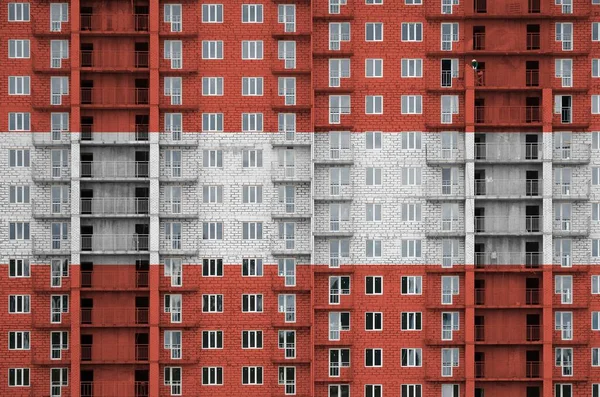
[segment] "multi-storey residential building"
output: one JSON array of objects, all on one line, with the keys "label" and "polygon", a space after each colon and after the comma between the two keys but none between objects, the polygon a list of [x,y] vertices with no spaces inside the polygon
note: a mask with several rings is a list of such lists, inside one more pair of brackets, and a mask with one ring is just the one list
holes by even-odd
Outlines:
[{"label": "multi-storey residential building", "polygon": [[600,132],[600,16],[599,0],[334,0],[207,3],[193,0],[69,1],[5,2],[1,9],[0,160],[0,297],[6,305],[0,316],[0,396],[144,397],[182,396],[449,397],[600,397]]}]

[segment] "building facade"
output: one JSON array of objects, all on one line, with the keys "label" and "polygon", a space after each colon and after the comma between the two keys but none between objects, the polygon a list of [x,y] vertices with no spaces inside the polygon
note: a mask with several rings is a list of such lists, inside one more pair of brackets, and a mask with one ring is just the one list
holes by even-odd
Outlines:
[{"label": "building facade", "polygon": [[0,144],[0,294],[8,310],[0,316],[0,396],[140,397],[181,396],[450,397],[600,397],[600,132],[600,17],[600,0],[354,0],[203,3],[195,0],[64,1],[5,2],[1,10]]}]

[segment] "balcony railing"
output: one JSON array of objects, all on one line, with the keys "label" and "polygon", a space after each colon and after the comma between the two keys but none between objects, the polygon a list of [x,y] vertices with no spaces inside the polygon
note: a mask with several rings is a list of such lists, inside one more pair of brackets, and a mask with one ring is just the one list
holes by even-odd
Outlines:
[{"label": "balcony railing", "polygon": [[293,166],[285,165],[280,165],[278,161],[272,162],[271,168],[272,172],[271,174],[273,180],[282,181],[304,181],[308,182],[311,180],[310,169],[309,164],[300,162],[302,160],[296,159],[297,163]]},{"label": "balcony railing", "polygon": [[500,162],[506,161],[510,162],[517,161],[538,161],[543,159],[543,151],[542,144],[538,143],[516,143],[512,144],[504,143],[475,143],[475,160],[479,161]]},{"label": "balcony railing", "polygon": [[280,239],[276,238],[272,239],[270,245],[271,251],[275,254],[290,254],[292,255],[297,254],[301,255],[308,254],[312,252],[311,247],[309,236],[305,235],[296,235],[295,238],[284,238]]},{"label": "balcony railing", "polygon": [[113,381],[84,381],[80,382],[80,397],[112,397],[116,396],[123,397],[149,397],[149,381]]},{"label": "balcony railing", "polygon": [[143,88],[109,87],[98,88],[94,87],[82,87],[80,92],[81,96],[81,105],[120,106],[145,105],[149,105],[149,88]]},{"label": "balcony railing", "polygon": [[555,182],[553,188],[553,198],[560,199],[585,199],[589,197],[590,193],[590,180],[582,178],[573,178],[572,182],[564,182],[566,183]]},{"label": "balcony railing", "polygon": [[149,29],[149,16],[146,14],[132,14],[123,13],[119,14],[80,14],[80,29],[82,33],[89,32],[116,33],[141,32],[147,32]]},{"label": "balcony railing", "polygon": [[479,197],[539,197],[542,192],[542,179],[511,180],[493,179],[489,180],[485,180],[474,180],[475,195]]},{"label": "balcony railing", "polygon": [[149,174],[149,162],[145,161],[122,161],[104,162],[96,161],[90,162],[86,161],[82,161],[80,165],[82,178],[105,178],[109,179],[130,178],[147,178]]},{"label": "balcony railing", "polygon": [[32,212],[34,217],[41,218],[64,217],[71,217],[71,208],[70,203],[53,203],[50,199],[40,200],[31,199]]},{"label": "balcony railing", "polygon": [[71,136],[70,132],[64,131],[55,130],[50,132],[35,132],[31,134],[32,140],[34,146],[53,146],[55,145],[59,146],[63,145],[69,145],[71,142]]},{"label": "balcony railing", "polygon": [[126,326],[147,325],[149,322],[149,308],[133,308],[129,309],[119,308],[81,308],[81,324],[101,327],[104,326],[121,326],[128,327]]},{"label": "balcony railing", "polygon": [[59,163],[55,163],[51,161],[47,161],[45,162],[42,161],[38,162],[32,162],[32,180],[49,181],[55,181],[66,180],[70,179],[71,175],[71,166]]},{"label": "balcony railing", "polygon": [[124,363],[148,361],[149,353],[149,348],[148,344],[112,344],[108,345],[96,344],[81,344],[81,360],[106,363]]},{"label": "balcony railing", "polygon": [[81,137],[80,141],[82,145],[87,144],[120,144],[141,143],[149,141],[149,132],[147,124],[138,124],[134,125],[135,131],[131,132],[93,132],[93,125],[89,125],[83,124],[82,127]]},{"label": "balcony railing", "polygon": [[502,2],[501,3],[482,0],[475,0],[474,3],[473,12],[468,11],[468,14],[480,15],[505,16],[521,16],[525,14],[539,14],[541,11],[540,0],[517,0],[506,3]]},{"label": "balcony railing", "polygon": [[132,215],[149,214],[149,198],[123,197],[103,197],[101,198],[80,198],[80,209],[82,216],[87,214],[92,215]]},{"label": "balcony railing", "polygon": [[314,161],[318,163],[352,162],[354,158],[354,155],[352,147],[343,149],[337,148],[330,148],[327,150],[322,150],[316,151]]},{"label": "balcony railing", "polygon": [[542,219],[541,216],[532,216],[528,215],[523,217],[481,216],[475,216],[475,233],[484,234],[502,234],[512,235],[536,233],[541,232]]},{"label": "balcony railing", "polygon": [[475,252],[475,268],[491,268],[495,266],[523,266],[532,269],[539,268],[542,262],[543,254],[542,252]]},{"label": "balcony railing", "polygon": [[81,234],[81,251],[100,252],[133,252],[148,251],[149,247],[149,235],[145,234],[114,234],[109,235],[93,234]]},{"label": "balcony railing", "polygon": [[495,107],[489,106],[475,106],[475,123],[485,125],[519,125],[537,123],[541,123],[542,107],[540,106],[499,106]]},{"label": "balcony railing", "polygon": [[591,157],[591,146],[587,144],[571,144],[567,145],[563,145],[562,147],[555,147],[553,150],[553,162],[560,163],[586,163],[590,161]]},{"label": "balcony railing", "polygon": [[513,75],[514,79],[506,79],[506,75],[500,72],[495,74],[486,70],[477,70],[475,74],[475,87],[502,88],[513,88],[536,87],[540,87],[540,72],[536,69],[527,69],[524,71],[518,71]]},{"label": "balcony railing", "polygon": [[149,271],[116,271],[109,268],[112,266],[106,266],[110,269],[97,269],[93,271],[81,271],[81,288],[97,289],[104,290],[124,290],[140,288],[148,288],[149,284]]},{"label": "balcony railing", "polygon": [[535,361],[528,361],[524,363],[524,369],[522,365],[504,366],[500,367],[496,366],[492,366],[492,370],[487,372],[485,362],[481,361],[475,361],[475,378],[502,379],[514,379],[535,378],[539,378],[541,373],[541,362]]},{"label": "balcony railing", "polygon": [[513,343],[536,342],[541,341],[541,325],[528,325],[516,327],[512,327],[509,329],[497,327],[487,327],[487,331],[485,325],[475,325],[475,342],[502,343]]},{"label": "balcony railing", "polygon": [[32,238],[32,250],[34,254],[41,255],[65,255],[71,253],[71,244],[70,237],[71,236],[67,235],[67,239],[58,240],[54,240],[49,236],[45,238]]},{"label": "balcony railing", "polygon": [[149,55],[148,51],[98,51],[82,50],[80,53],[80,64],[81,68],[121,69],[136,68],[149,68]]},{"label": "balcony railing", "polygon": [[430,236],[441,236],[446,235],[450,236],[463,235],[465,232],[464,222],[460,221],[461,217],[457,216],[453,219],[441,219],[439,215],[437,216],[433,216],[426,219],[426,223],[425,233]]},{"label": "balcony railing", "polygon": [[186,237],[182,235],[173,235],[167,236],[161,233],[160,240],[160,251],[165,252],[179,253],[186,252],[191,254],[197,252],[198,248],[196,244],[194,239]]},{"label": "balcony railing", "polygon": [[489,288],[475,288],[474,292],[475,296],[475,304],[478,305],[508,307],[517,307],[529,305],[540,305],[540,288],[512,288],[496,289],[496,290]]},{"label": "balcony railing", "polygon": [[439,147],[435,148],[434,145],[428,145],[425,147],[426,153],[426,159],[427,163],[435,164],[444,163],[461,163],[465,161],[464,150],[457,147],[455,148],[443,148]]},{"label": "balcony railing", "polygon": [[574,219],[554,219],[553,224],[553,233],[556,235],[562,235],[569,236],[567,235],[578,236],[585,236],[589,235],[591,226],[589,218],[577,217]]}]

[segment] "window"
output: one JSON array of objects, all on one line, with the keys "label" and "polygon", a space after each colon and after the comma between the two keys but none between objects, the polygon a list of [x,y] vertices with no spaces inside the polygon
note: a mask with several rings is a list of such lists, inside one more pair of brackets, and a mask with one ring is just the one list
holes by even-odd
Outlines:
[{"label": "window", "polygon": [[202,296],[203,304],[202,311],[206,313],[212,313],[223,312],[223,295],[217,294],[203,294]]},{"label": "window", "polygon": [[50,68],[62,68],[62,59],[69,59],[69,40],[50,40],[50,53],[51,57],[50,61]]},{"label": "window", "polygon": [[263,294],[242,294],[242,312],[263,312]]},{"label": "window", "polygon": [[365,0],[365,4],[368,5],[381,5],[383,4],[383,0]]},{"label": "window", "polygon": [[296,294],[278,294],[278,313],[284,313],[284,321],[287,323],[291,322],[292,323],[296,322]]},{"label": "window", "polygon": [[600,95],[592,95],[592,114],[600,114]]},{"label": "window", "polygon": [[596,312],[592,312],[592,330],[595,331],[600,331],[600,312],[594,311]]},{"label": "window", "polygon": [[403,239],[401,242],[401,253],[403,258],[421,258],[421,247],[422,243],[420,239]]},{"label": "window", "polygon": [[202,96],[223,96],[223,77],[202,77]]},{"label": "window", "polygon": [[29,3],[8,3],[8,22],[30,22],[30,7]]},{"label": "window", "polygon": [[242,187],[243,193],[243,203],[262,203],[262,186],[244,186]]},{"label": "window", "polygon": [[380,204],[366,204],[366,221],[371,222],[381,222],[382,218],[381,211],[382,213],[382,205]]},{"label": "window", "polygon": [[401,136],[402,150],[421,150],[421,132],[402,132]]},{"label": "window", "polygon": [[422,295],[422,276],[403,276],[401,279],[401,295]]},{"label": "window", "polygon": [[60,360],[62,357],[62,352],[68,350],[68,331],[50,331],[51,355],[51,360]]},{"label": "window", "polygon": [[[340,377],[341,368],[346,367],[346,368],[350,367],[350,349],[329,349],[329,365],[330,369],[329,374],[330,377]],[[337,393],[333,395],[338,395]]]},{"label": "window", "polygon": [[171,313],[170,320],[173,323],[182,323],[182,294],[164,294],[164,313]]},{"label": "window", "polygon": [[350,239],[331,239],[329,246],[330,256],[329,267],[334,268],[338,268],[342,263],[346,263],[350,256]]},{"label": "window", "polygon": [[350,42],[350,23],[346,22],[342,23],[329,23],[329,50],[335,51],[339,51],[341,48],[341,42]]},{"label": "window", "polygon": [[164,239],[163,244],[163,248],[170,250],[178,250],[182,248],[182,224],[179,222],[164,222],[164,230],[162,238]]},{"label": "window", "polygon": [[242,385],[263,385],[263,367],[248,367],[244,366],[242,369]]},{"label": "window", "polygon": [[366,23],[365,26],[365,33],[366,35],[365,40],[368,41],[383,41],[383,23]]},{"label": "window", "polygon": [[368,167],[366,169],[366,185],[369,186],[381,186],[382,184],[382,168]]},{"label": "window", "polygon": [[451,51],[453,46],[453,42],[458,42],[459,38],[459,23],[441,23],[441,51]]},{"label": "window", "polygon": [[458,331],[460,326],[460,317],[459,312],[442,312],[442,340],[453,340],[453,331]]},{"label": "window", "polygon": [[[381,397],[383,396],[382,389],[382,385],[365,385],[365,397]],[[370,1],[378,1],[376,0],[367,0],[367,2]]]},{"label": "window", "polygon": [[458,95],[441,95],[441,124],[451,124],[453,121],[453,114],[459,114],[459,99]]},{"label": "window", "polygon": [[9,120],[9,131],[30,131],[30,113],[26,112],[8,112]]},{"label": "window", "polygon": [[30,95],[30,76],[9,76],[9,95]]},{"label": "window", "polygon": [[402,186],[421,186],[421,167],[402,167]]},{"label": "window", "polygon": [[366,312],[365,315],[365,330],[368,331],[381,331],[383,327],[383,323],[382,319],[383,313],[379,312]]},{"label": "window", "polygon": [[406,331],[418,331],[422,330],[422,312],[401,312],[401,330]]},{"label": "window", "polygon": [[258,240],[262,239],[262,234],[263,226],[262,222],[242,222],[242,238],[245,240]]},{"label": "window", "polygon": [[50,372],[51,394],[52,397],[58,397],[62,395],[62,387],[68,387],[68,368],[51,368]]},{"label": "window", "polygon": [[62,132],[69,132],[69,113],[64,112],[60,113],[51,113],[51,123],[52,141],[60,141],[62,137],[61,136]]},{"label": "window", "polygon": [[599,184],[600,186],[600,167],[592,167],[592,185],[598,186]]},{"label": "window", "polygon": [[422,41],[423,37],[422,27],[422,23],[402,23],[401,28],[401,40],[408,42],[418,42]]},{"label": "window", "polygon": [[178,331],[164,330],[164,350],[170,350],[170,359],[182,359],[182,332]]},{"label": "window", "polygon": [[9,342],[8,346],[9,350],[30,350],[30,331],[9,331]]},{"label": "window", "polygon": [[379,78],[383,77],[383,59],[366,59],[365,74],[366,78]]},{"label": "window", "polygon": [[596,222],[600,222],[600,203],[591,203],[592,217],[592,221]]},{"label": "window", "polygon": [[369,150],[381,150],[382,148],[382,133],[380,132],[366,132],[365,135],[366,145],[366,149]]},{"label": "window", "polygon": [[291,40],[279,40],[278,43],[278,60],[284,60],[284,69],[296,69],[296,42]]},{"label": "window", "polygon": [[263,77],[242,77],[242,96],[263,96]]},{"label": "window", "polygon": [[366,242],[366,257],[369,258],[381,258],[382,254],[382,241],[377,239],[367,239]]},{"label": "window", "polygon": [[242,132],[263,132],[263,113],[242,113]]},{"label": "window", "polygon": [[401,59],[401,78],[422,78],[422,59]]},{"label": "window", "polygon": [[250,330],[246,331],[242,331],[242,349],[262,349],[263,345],[263,332],[259,330]]},{"label": "window", "polygon": [[223,349],[223,331],[202,331],[202,349]]},{"label": "window", "polygon": [[60,323],[62,320],[62,313],[69,313],[69,295],[51,295],[51,323]]},{"label": "window", "polygon": [[591,242],[592,247],[591,252],[592,257],[596,258],[600,257],[600,239],[592,239]]},{"label": "window", "polygon": [[287,106],[292,106],[296,104],[296,77],[278,77],[278,95],[283,96],[285,100],[284,104]]},{"label": "window", "polygon": [[369,349],[365,349],[365,366],[368,367],[382,367],[383,354],[383,350],[380,348],[367,348]]},{"label": "window", "polygon": [[422,114],[422,95],[402,95],[401,100],[401,114]]},{"label": "window", "polygon": [[[422,385],[418,384],[403,384],[401,387],[401,397],[421,397],[422,395]],[[446,395],[442,394],[443,397],[446,397]],[[412,0],[408,0],[406,1],[410,1]]]},{"label": "window", "polygon": [[164,385],[170,387],[170,391],[171,395],[182,395],[182,367],[164,367]]},{"label": "window", "polygon": [[418,348],[401,348],[401,367],[421,367],[422,363],[422,349]]},{"label": "window", "polygon": [[261,258],[246,258],[242,260],[242,276],[249,277],[263,277],[263,262]]},{"label": "window", "polygon": [[453,368],[459,366],[459,348],[442,348],[442,377],[451,377],[453,374]]},{"label": "window", "polygon": [[341,124],[341,115],[346,114],[351,114],[351,110],[350,95],[329,95],[329,124]]},{"label": "window", "polygon": [[164,77],[164,96],[170,97],[170,105],[182,105],[182,77]]},{"label": "window", "polygon": [[[296,286],[296,262],[294,258],[279,258],[278,261],[278,277],[284,277],[285,287],[291,287]],[[262,275],[262,268],[261,273]]]},{"label": "window", "polygon": [[278,222],[278,239],[281,240],[279,244],[283,245],[285,250],[292,250],[295,248],[295,244],[296,226],[295,222]]},{"label": "window", "polygon": [[223,167],[223,150],[214,150],[204,149],[203,152],[203,167],[208,168],[219,168]]},{"label": "window", "polygon": [[9,222],[9,240],[30,240],[30,226],[29,222]]},{"label": "window", "polygon": [[561,367],[562,371],[562,376],[573,376],[573,348],[555,348],[555,367]]},{"label": "window", "polygon": [[555,278],[555,294],[561,294],[561,304],[572,304],[573,302],[572,289],[572,285],[573,281],[572,276],[568,276],[557,275]]},{"label": "window", "polygon": [[555,77],[561,79],[561,87],[572,87],[573,83],[573,71],[572,69],[573,63],[572,59],[555,59]]},{"label": "window", "polygon": [[164,4],[164,23],[171,23],[171,32],[180,32],[182,29],[182,4]]},{"label": "window", "polygon": [[600,41],[600,23],[598,22],[593,22],[592,25],[592,41]]},{"label": "window", "polygon": [[9,368],[8,383],[9,387],[30,387],[30,372],[29,368]]},{"label": "window", "polygon": [[[600,397],[600,384],[592,384],[592,397]],[[596,1],[598,0],[593,0],[593,3],[591,4],[597,4]]]},{"label": "window", "polygon": [[208,185],[204,185],[203,188],[203,203],[223,203],[223,186]]},{"label": "window", "polygon": [[202,4],[202,23],[223,23],[223,4]]},{"label": "window", "polygon": [[572,397],[572,385],[570,384],[555,384],[555,396],[553,397]]},{"label": "window", "polygon": [[54,221],[51,225],[51,235],[52,249],[60,250],[61,248],[65,249],[68,244],[68,222],[63,222],[59,223]]},{"label": "window", "polygon": [[422,0],[405,0],[405,4],[408,5],[422,5]]},{"label": "window", "polygon": [[329,340],[333,341],[340,340],[341,334],[339,334],[343,331],[350,331],[350,312],[329,312]]},{"label": "window", "polygon": [[14,204],[26,204],[30,202],[30,190],[29,186],[9,186],[9,203]]},{"label": "window", "polygon": [[222,259],[209,259],[205,258],[203,261],[203,277],[223,277],[223,264]]},{"label": "window", "polygon": [[350,276],[331,276],[329,279],[329,304],[340,304],[340,295],[350,295]]},{"label": "window", "polygon": [[350,77],[350,59],[329,59],[329,87],[340,87],[341,83],[341,79]]},{"label": "window", "polygon": [[600,366],[600,348],[592,348],[592,366],[596,367],[599,366]]},{"label": "window", "polygon": [[62,279],[69,276],[69,259],[51,259],[51,287],[60,287],[62,284]]},{"label": "window", "polygon": [[50,3],[50,32],[60,32],[62,29],[62,22],[68,22],[68,15],[69,3]]},{"label": "window", "polygon": [[9,259],[9,277],[13,278],[17,278],[30,277],[30,263],[28,259]]},{"label": "window", "polygon": [[165,113],[165,127],[164,125],[165,132],[170,134],[171,140],[176,141],[180,141],[182,137],[182,113]]},{"label": "window", "polygon": [[562,41],[562,51],[572,51],[573,27],[573,23],[555,23],[555,41]]},{"label": "window", "polygon": [[573,325],[572,318],[573,320],[572,312],[568,312],[557,311],[555,314],[555,330],[561,332],[561,340],[572,340],[573,336]]},{"label": "window", "polygon": [[294,4],[278,4],[278,23],[284,24],[284,31],[287,33],[296,31],[296,19],[295,15],[296,13],[296,9]]},{"label": "window", "polygon": [[594,294],[600,294],[600,275],[593,275],[591,279],[592,283],[591,290],[593,295]]},{"label": "window", "polygon": [[365,96],[365,113],[368,114],[383,114],[383,96]]},{"label": "window", "polygon": [[242,23],[263,23],[263,4],[242,4]]},{"label": "window", "polygon": [[402,221],[409,222],[421,222],[421,203],[403,203],[401,207],[402,211]]},{"label": "window", "polygon": [[170,277],[171,281],[171,287],[182,287],[182,263],[180,258],[166,258],[164,261],[164,277]]},{"label": "window", "polygon": [[383,295],[383,276],[366,276],[365,279],[365,295]]},{"label": "window", "polygon": [[296,377],[296,367],[291,367],[279,366],[278,369],[278,385],[285,385],[285,395],[296,395],[296,387],[295,389],[296,383],[295,381]]},{"label": "window", "polygon": [[223,367],[202,367],[202,385],[223,385]]},{"label": "window", "polygon": [[202,40],[202,59],[214,60],[223,59],[223,41],[214,41]]},{"label": "window", "polygon": [[9,54],[9,58],[15,59],[19,59],[30,58],[30,41],[27,39],[14,39],[8,40]]},{"label": "window", "polygon": [[263,60],[263,41],[242,41],[242,60]]},{"label": "window", "polygon": [[278,113],[278,133],[285,133],[286,140],[294,140],[295,136],[296,128],[296,113]]},{"label": "window", "polygon": [[442,286],[442,304],[453,304],[453,296],[459,295],[459,276],[441,276]]}]

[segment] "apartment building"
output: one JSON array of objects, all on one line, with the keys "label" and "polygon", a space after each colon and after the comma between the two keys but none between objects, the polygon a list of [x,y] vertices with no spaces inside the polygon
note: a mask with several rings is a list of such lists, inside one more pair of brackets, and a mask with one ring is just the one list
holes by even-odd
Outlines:
[{"label": "apartment building", "polygon": [[0,298],[7,302],[0,326],[0,395],[15,397],[301,396],[306,397],[600,397],[600,0],[363,0],[286,0],[210,3],[193,0],[64,0],[7,1],[1,8],[0,147]]}]

